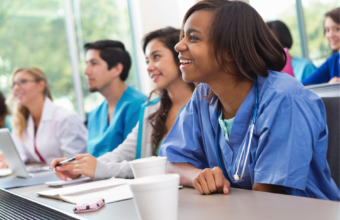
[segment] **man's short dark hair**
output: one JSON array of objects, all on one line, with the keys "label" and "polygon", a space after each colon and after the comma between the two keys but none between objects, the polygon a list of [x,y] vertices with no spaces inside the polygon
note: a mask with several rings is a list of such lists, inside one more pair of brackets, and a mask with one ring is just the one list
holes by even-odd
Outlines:
[{"label": "man's short dark hair", "polygon": [[276,37],[283,47],[290,49],[293,43],[293,40],[290,32],[288,27],[281,21],[277,20],[273,21],[271,21],[266,23],[271,31],[273,31],[276,36]]},{"label": "man's short dark hair", "polygon": [[120,79],[123,81],[127,80],[128,75],[131,65],[131,59],[129,54],[125,49],[124,44],[118,41],[110,40],[99,40],[99,41],[87,43],[84,46],[85,50],[87,51],[91,49],[99,50],[101,59],[103,59],[108,65],[108,70],[109,70],[114,67],[119,63],[123,64],[123,69],[120,75]]}]

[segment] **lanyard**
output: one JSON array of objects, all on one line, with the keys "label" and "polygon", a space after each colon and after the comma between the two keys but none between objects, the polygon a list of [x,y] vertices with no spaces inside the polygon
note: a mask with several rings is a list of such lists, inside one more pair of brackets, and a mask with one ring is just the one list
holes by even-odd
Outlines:
[{"label": "lanyard", "polygon": [[[254,80],[255,100],[255,102],[253,110],[253,116],[252,123],[248,131],[250,130],[250,134],[248,144],[247,152],[242,171],[241,178],[238,175],[238,171],[239,169],[242,156],[245,150],[246,140],[244,143],[241,154],[239,160],[236,172],[234,176],[235,181],[240,181],[243,177],[243,176],[245,169],[246,161],[247,161],[250,150],[251,139],[252,139],[254,127],[256,121],[258,106],[258,86],[255,78]],[[219,167],[221,168],[226,179],[231,183],[229,176],[223,164],[222,163],[220,155],[219,142],[219,134],[221,129],[220,128],[219,122],[217,120],[217,126],[215,138],[215,149],[217,156]],[[217,112],[217,114],[221,114],[221,108],[220,105]]]}]

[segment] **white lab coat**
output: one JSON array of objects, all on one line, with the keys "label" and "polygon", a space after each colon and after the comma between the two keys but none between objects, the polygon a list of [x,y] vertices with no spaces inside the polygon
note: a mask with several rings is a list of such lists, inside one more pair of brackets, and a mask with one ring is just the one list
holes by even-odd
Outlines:
[{"label": "white lab coat", "polygon": [[[50,99],[46,97],[39,126],[38,127],[36,137],[36,146],[39,153],[43,157],[47,164],[51,164],[52,160],[59,157],[65,157],[69,158],[74,156],[76,154],[86,153],[86,148],[87,130],[81,119],[75,114],[61,107],[54,104]],[[14,142],[24,162],[31,161],[42,162],[36,153],[34,147],[34,123],[33,118],[30,114],[27,121],[27,127],[22,134],[23,139],[22,140],[12,131],[12,135]]]}]

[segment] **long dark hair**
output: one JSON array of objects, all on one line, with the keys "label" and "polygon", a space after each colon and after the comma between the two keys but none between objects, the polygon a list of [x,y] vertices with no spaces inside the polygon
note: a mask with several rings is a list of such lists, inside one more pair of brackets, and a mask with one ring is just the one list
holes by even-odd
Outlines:
[{"label": "long dark hair", "polygon": [[330,11],[325,14],[325,17],[329,17],[333,19],[332,20],[338,24],[340,24],[340,7],[339,7],[337,8],[336,8]]},{"label": "long dark hair", "polygon": [[[196,11],[204,10],[213,12],[213,16],[211,26],[211,40],[215,55],[221,69],[228,74],[232,74],[227,70],[228,62],[228,55],[232,58],[241,74],[239,76],[253,81],[253,77],[257,75],[264,77],[268,76],[268,70],[282,71],[286,63],[286,55],[284,49],[272,34],[263,20],[256,10],[246,3],[239,1],[215,0],[204,0],[197,3],[188,10],[184,18],[181,31],[181,37],[182,39],[184,25],[188,18]],[[209,93],[206,97],[207,101],[212,100],[211,104],[216,103],[217,97],[211,89]]]},{"label": "long dark hair", "polygon": [[293,43],[293,40],[290,32],[288,26],[287,28],[286,24],[281,21],[277,20],[275,20],[266,23],[270,30],[274,33],[276,37],[283,47],[290,49]]},{"label": "long dark hair", "polygon": [[[325,18],[329,17],[335,22],[338,24],[340,24],[340,7],[336,8],[330,11],[325,14]],[[325,32],[325,27],[324,29],[324,34]]]},{"label": "long dark hair", "polygon": [[[172,106],[172,102],[170,98],[166,89],[159,90],[160,101],[160,105],[159,109],[155,112],[148,116],[148,121],[151,125],[153,129],[151,138],[152,144],[153,155],[155,155],[158,147],[163,137],[167,132],[165,125],[168,113]],[[180,64],[178,58],[178,53],[174,50],[175,45],[179,42],[179,38],[180,30],[170,27],[165,28],[161,29],[151,32],[144,36],[143,43],[143,48],[144,54],[147,44],[152,40],[156,39],[163,43],[165,47],[167,47],[173,54],[174,62],[179,66]],[[187,83],[194,91],[195,85],[191,83]],[[157,91],[155,90],[150,93],[149,99],[150,101],[151,95]],[[180,70],[178,67],[179,74],[181,74]]]}]

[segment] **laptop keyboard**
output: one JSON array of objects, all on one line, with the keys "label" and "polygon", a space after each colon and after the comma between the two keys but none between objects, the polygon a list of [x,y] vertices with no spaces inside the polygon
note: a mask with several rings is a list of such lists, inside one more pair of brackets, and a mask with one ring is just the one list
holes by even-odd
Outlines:
[{"label": "laptop keyboard", "polygon": [[50,171],[50,172],[53,170],[47,168],[50,168],[50,166],[40,167],[32,167],[28,166],[27,168],[26,166],[27,171],[30,173],[34,174],[44,172]]},{"label": "laptop keyboard", "polygon": [[23,219],[24,220],[30,219],[39,220],[70,220],[77,219],[72,217],[58,211],[42,205],[21,197],[6,191],[0,189],[0,220],[4,219],[8,220],[12,219],[19,220]]}]

